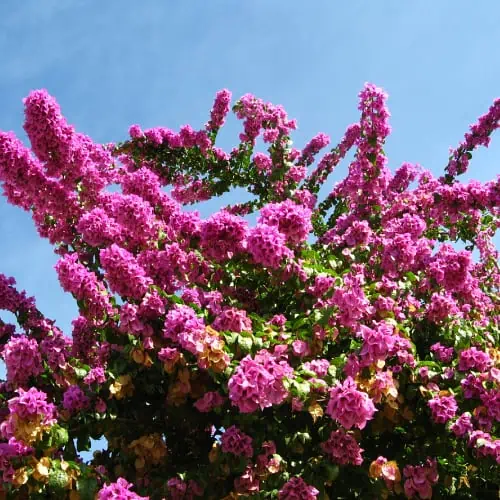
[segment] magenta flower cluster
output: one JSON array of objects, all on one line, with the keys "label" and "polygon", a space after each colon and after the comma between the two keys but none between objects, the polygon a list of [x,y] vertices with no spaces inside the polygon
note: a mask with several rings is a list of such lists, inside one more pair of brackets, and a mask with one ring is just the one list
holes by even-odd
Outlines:
[{"label": "magenta flower cluster", "polygon": [[65,409],[71,412],[76,412],[87,409],[91,401],[89,399],[78,385],[73,385],[68,388],[64,393],[63,398],[63,405]]},{"label": "magenta flower cluster", "polygon": [[427,459],[426,464],[417,466],[407,465],[404,469],[403,473],[405,478],[404,489],[407,498],[413,498],[428,499],[432,498],[432,486],[437,483],[439,476],[437,469],[437,463],[435,459]]},{"label": "magenta flower cluster", "polygon": [[396,353],[397,343],[397,336],[394,335],[393,328],[388,324],[383,322],[374,329],[361,325],[361,336],[363,339],[363,345],[361,349],[360,354],[363,364],[369,365],[378,361],[383,361],[388,357]]},{"label": "magenta flower cluster", "polygon": [[453,396],[437,396],[428,401],[428,405],[431,410],[433,420],[437,423],[444,424],[450,420],[454,417],[458,408],[457,402]]},{"label": "magenta flower cluster", "polygon": [[207,257],[213,259],[218,262],[226,260],[239,253],[244,249],[244,244],[247,232],[247,223],[241,218],[224,211],[211,215],[203,224],[201,230],[201,245]]},{"label": "magenta flower cluster", "polygon": [[278,498],[281,500],[315,500],[320,492],[316,488],[308,484],[300,477],[292,477],[281,489],[278,494]]},{"label": "magenta flower cluster", "polygon": [[297,204],[290,200],[279,203],[271,203],[262,208],[260,214],[259,223],[266,224],[269,226],[276,226],[280,232],[284,235],[289,243],[294,244],[298,244],[304,242],[312,229],[312,226],[310,221],[312,212],[309,208]]},{"label": "magenta flower cluster", "polygon": [[133,485],[125,480],[126,479],[119,477],[116,482],[105,486],[98,492],[97,499],[100,500],[148,500],[150,497],[144,497],[137,494],[131,491]]},{"label": "magenta flower cluster", "polygon": [[24,335],[14,336],[5,344],[2,352],[2,356],[7,368],[7,380],[13,384],[20,386],[25,386],[30,377],[35,377],[39,375],[43,372],[41,357],[37,341]]},{"label": "magenta flower cluster", "polygon": [[459,361],[458,368],[460,371],[464,371],[475,370],[481,372],[485,371],[492,366],[492,361],[489,355],[485,352],[475,347],[470,347],[472,348],[461,351],[459,355]]},{"label": "magenta flower cluster", "polygon": [[232,426],[225,430],[221,438],[221,447],[223,452],[227,453],[231,453],[237,456],[243,456],[249,458],[253,455],[252,438],[243,432],[235,426]]},{"label": "magenta flower cluster", "polygon": [[282,265],[285,258],[291,258],[293,254],[286,245],[286,238],[284,234],[280,232],[276,226],[270,226],[266,224],[259,224],[255,227],[250,229],[247,239],[247,248],[255,263],[271,269],[277,269]]},{"label": "magenta flower cluster", "polygon": [[368,421],[372,419],[376,410],[372,401],[366,393],[358,390],[355,382],[350,376],[342,383],[338,382],[330,391],[329,396],[330,396],[326,411],[328,415],[339,423],[346,429],[350,429],[354,427],[361,429],[365,427]]},{"label": "magenta flower cluster", "polygon": [[328,440],[321,444],[323,450],[333,462],[343,465],[351,464],[359,466],[363,461],[362,453],[363,451],[359,446],[356,440],[352,435],[347,433],[342,429],[336,431],[332,431]]},{"label": "magenta flower cluster", "polygon": [[[0,497],[30,494],[55,496],[59,480],[68,496],[89,488],[88,498],[232,498],[256,495],[289,499],[404,495],[408,498],[446,497],[465,487],[480,498],[492,485],[500,458],[500,410],[498,332],[499,255],[494,244],[500,205],[500,180],[457,182],[456,177],[467,170],[475,148],[489,145],[491,133],[499,127],[499,99],[473,126],[450,156],[444,177],[436,178],[420,165],[404,163],[392,173],[384,149],[390,129],[386,92],[368,83],[359,94],[360,118],[331,150],[328,135],[317,133],[302,149],[294,148],[291,133],[297,126],[283,108],[246,93],[232,108],[243,128],[238,145],[228,152],[214,144],[231,108],[231,93],[225,89],[217,93],[208,121],[200,130],[186,124],[178,129],[129,127],[130,139],[118,144],[99,145],[67,123],[55,99],[44,90],[33,91],[25,100],[25,129],[32,148],[28,148],[11,132],[0,132],[0,183],[8,201],[31,214],[38,233],[54,246],[59,259],[55,267],[61,286],[77,300],[78,313],[67,336],[37,309],[34,299],[15,289],[15,281],[0,274],[0,309],[8,311],[16,325],[0,319],[0,356],[6,366],[6,381],[0,381]],[[223,195],[235,187],[246,189],[251,200],[219,208],[213,215],[183,207]],[[96,453],[87,465],[75,459],[71,444],[77,438],[79,449],[94,436],[107,436],[108,450]],[[352,152],[346,177],[323,194],[328,175]],[[393,451],[395,434],[404,436],[404,448]],[[415,436],[432,421],[433,434]],[[457,250],[455,243],[462,240],[467,247]]]},{"label": "magenta flower cluster", "polygon": [[268,351],[260,351],[253,359],[249,355],[242,359],[239,365],[234,372],[228,383],[229,397],[233,405],[238,407],[239,411],[243,413],[249,413],[281,403],[286,399],[288,392],[283,383],[283,378],[292,376],[293,370],[285,360],[277,361]]},{"label": "magenta flower cluster", "polygon": [[226,89],[222,89],[216,93],[214,104],[210,114],[210,120],[207,125],[207,130],[217,130],[224,125],[226,117],[230,109],[230,104],[232,95],[230,91]]}]

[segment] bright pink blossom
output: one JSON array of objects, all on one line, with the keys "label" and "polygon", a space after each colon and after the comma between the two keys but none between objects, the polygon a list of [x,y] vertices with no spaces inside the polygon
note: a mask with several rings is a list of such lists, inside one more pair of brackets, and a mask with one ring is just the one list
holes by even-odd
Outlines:
[{"label": "bright pink blossom", "polygon": [[358,390],[356,384],[352,378],[348,377],[343,383],[338,382],[330,391],[330,398],[327,406],[326,413],[333,419],[337,421],[345,428],[350,429],[355,426],[362,430],[368,421],[372,419],[376,410],[372,401],[366,393]]},{"label": "bright pink blossom", "polygon": [[244,358],[234,372],[228,383],[229,393],[229,397],[233,405],[238,407],[240,412],[245,413],[250,413],[273,405],[282,403],[288,395],[288,393],[283,384],[283,378],[291,376],[293,371],[286,361],[278,361],[266,351],[263,350],[258,353],[253,360],[249,354]]},{"label": "bright pink blossom", "polygon": [[315,500],[320,492],[316,488],[312,486],[307,484],[302,478],[298,477],[293,477],[286,483],[285,483],[279,492],[278,495],[279,500]]},{"label": "bright pink blossom", "polygon": [[210,120],[206,126],[207,130],[217,130],[224,125],[225,120],[230,108],[231,97],[232,95],[230,91],[226,89],[222,89],[216,93],[216,95],[212,110]]},{"label": "bright pink blossom", "polygon": [[31,339],[24,335],[12,337],[3,348],[1,355],[6,364],[7,372],[7,380],[13,384],[23,386],[27,383],[30,377],[35,377],[41,374],[43,370],[41,357],[38,344],[35,339]]},{"label": "bright pink blossom", "polygon": [[129,490],[134,486],[130,483],[129,483],[124,479],[120,477],[116,482],[105,486],[98,491],[97,498],[99,500],[148,500],[150,497],[143,497]]},{"label": "bright pink blossom", "polygon": [[437,469],[437,463],[435,459],[427,459],[426,464],[417,466],[408,465],[403,469],[403,474],[406,479],[404,483],[404,490],[407,497],[412,498],[417,497],[421,499],[428,499],[432,498],[432,488],[437,482],[439,477]]},{"label": "bright pink blossom", "polygon": [[100,255],[101,264],[106,274],[106,278],[110,285],[111,290],[125,298],[141,299],[148,290],[148,287],[152,282],[150,278],[146,276],[144,269],[140,266],[136,259],[131,253],[115,244],[114,243],[111,247],[101,250]]},{"label": "bright pink blossom", "polygon": [[243,456],[249,458],[253,455],[252,438],[238,429],[237,427],[233,425],[224,431],[221,438],[221,447],[223,452],[227,453],[231,453],[237,456]]},{"label": "bright pink blossom", "polygon": [[336,431],[332,431],[327,441],[321,444],[322,449],[329,457],[332,461],[341,465],[351,464],[354,465],[361,465],[363,459],[362,454],[363,450],[359,446],[356,440],[352,435],[347,433],[342,429]]},{"label": "bright pink blossom", "polygon": [[458,408],[457,402],[453,396],[437,396],[428,401],[428,405],[431,410],[433,420],[437,423],[443,424],[447,422],[454,417]]},{"label": "bright pink blossom", "polygon": [[290,258],[293,254],[285,245],[286,241],[285,236],[278,230],[276,226],[271,226],[264,224],[259,224],[255,227],[250,229],[247,239],[247,248],[255,263],[274,269],[279,268],[285,258]]},{"label": "bright pink blossom", "polygon": [[303,205],[299,205],[290,200],[279,203],[272,203],[264,206],[261,210],[258,222],[270,226],[276,226],[281,233],[285,235],[288,242],[294,244],[298,244],[304,242],[312,228],[310,220],[312,211]]},{"label": "bright pink blossom", "polygon": [[489,355],[485,352],[476,348],[477,347],[472,347],[469,349],[464,350],[459,353],[459,361],[458,370],[463,371],[476,370],[482,372],[486,371],[492,365],[492,361]]}]

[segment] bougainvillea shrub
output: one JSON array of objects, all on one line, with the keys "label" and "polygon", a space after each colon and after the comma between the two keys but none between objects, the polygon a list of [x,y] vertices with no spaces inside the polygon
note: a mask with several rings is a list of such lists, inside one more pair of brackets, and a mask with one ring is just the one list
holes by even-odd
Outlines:
[{"label": "bougainvillea shrub", "polygon": [[[55,99],[42,89],[25,98],[25,127],[31,150],[10,132],[0,132],[0,179],[7,201],[31,213],[39,235],[49,240],[59,258],[55,268],[62,288],[76,299],[79,311],[70,332],[62,332],[10,278],[0,275],[0,308],[16,315],[17,325],[0,322],[1,356],[6,366],[6,380],[0,383],[0,498],[121,499],[230,499],[250,497],[265,499],[496,498],[499,482],[500,438],[499,263],[493,240],[500,215],[500,180],[459,182],[476,148],[487,145],[500,120],[500,100],[496,100],[453,151],[440,179],[419,166],[405,163],[391,173],[383,147],[390,130],[385,92],[368,83],[359,94],[360,122],[349,126],[338,145],[330,149],[327,135],[318,133],[301,151],[292,147],[291,135],[296,126],[283,109],[247,93],[231,107],[243,127],[236,147],[228,152],[214,145],[232,104],[229,90],[218,91],[207,125],[198,130],[186,125],[176,131],[161,127],[145,130],[134,124],[125,143],[97,145],[66,122]],[[225,207],[205,219],[188,207],[237,189],[246,188],[250,201]],[[321,200],[330,173],[350,151],[355,152],[346,177]],[[91,438],[108,443],[86,463],[78,453],[91,449]]]}]

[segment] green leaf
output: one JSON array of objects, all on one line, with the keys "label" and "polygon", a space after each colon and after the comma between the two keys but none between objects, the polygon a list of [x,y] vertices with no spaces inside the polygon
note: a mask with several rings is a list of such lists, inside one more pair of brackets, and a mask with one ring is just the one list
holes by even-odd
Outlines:
[{"label": "green leaf", "polygon": [[293,324],[292,328],[295,330],[300,328],[308,323],[309,319],[308,317],[302,317],[297,320],[293,322]]},{"label": "green leaf", "polygon": [[303,398],[307,396],[310,392],[310,388],[311,388],[310,384],[307,382],[302,382],[292,381],[292,389],[294,389],[294,393],[299,397]]},{"label": "green leaf", "polygon": [[79,452],[84,451],[89,451],[91,447],[91,441],[88,435],[82,435],[77,437],[77,449]]},{"label": "green leaf", "polygon": [[297,432],[294,436],[294,438],[293,439],[300,442],[301,444],[305,444],[311,441],[312,439],[309,433],[305,432]]},{"label": "green leaf", "polygon": [[253,344],[257,350],[263,348],[264,344],[263,340],[260,338],[257,337],[253,339]]},{"label": "green leaf", "polygon": [[337,372],[337,367],[334,365],[330,365],[328,368],[328,375],[329,375],[334,379],[336,378]]},{"label": "green leaf", "polygon": [[302,365],[300,369],[300,373],[306,376],[311,377],[316,377],[316,373],[314,371],[306,369],[303,365]]},{"label": "green leaf", "polygon": [[77,481],[77,490],[80,496],[80,500],[94,500],[98,488],[98,484],[96,478],[90,477],[82,478]]},{"label": "green leaf", "polygon": [[406,275],[410,282],[414,282],[417,281],[417,276],[412,272],[410,271],[406,273]]},{"label": "green leaf", "polygon": [[64,456],[67,457],[76,457],[77,453],[75,446],[74,440],[73,439],[69,439],[64,448]]},{"label": "green leaf", "polygon": [[324,465],[325,475],[327,481],[332,482],[336,480],[338,478],[340,470],[338,466],[337,465],[325,463]]},{"label": "green leaf", "polygon": [[227,345],[231,345],[235,343],[238,339],[239,335],[237,333],[233,332],[225,332],[227,333],[222,333],[225,339],[225,341]]},{"label": "green leaf", "polygon": [[68,443],[69,436],[67,430],[56,423],[51,429],[50,433],[52,440],[52,445],[58,448]]},{"label": "green leaf", "polygon": [[48,486],[49,491],[61,498],[65,496],[65,490],[64,492],[65,487],[68,482],[69,478],[66,472],[61,470],[53,469],[50,474],[47,486]]},{"label": "green leaf", "polygon": [[82,368],[75,367],[74,370],[76,377],[82,379],[86,376],[88,372],[86,369]]},{"label": "green leaf", "polygon": [[247,337],[239,336],[238,339],[238,344],[243,352],[247,353],[251,351],[253,344],[253,340],[251,337]]},{"label": "green leaf", "polygon": [[418,364],[419,367],[433,367],[439,370],[441,369],[441,367],[438,362],[432,361],[422,361],[418,362]]}]

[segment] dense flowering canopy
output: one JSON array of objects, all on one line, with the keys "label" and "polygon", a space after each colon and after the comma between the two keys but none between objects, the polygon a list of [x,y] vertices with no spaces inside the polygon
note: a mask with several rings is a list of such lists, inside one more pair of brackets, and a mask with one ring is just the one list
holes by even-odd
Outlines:
[{"label": "dense flowering canopy", "polygon": [[[16,290],[14,279],[0,275],[0,308],[15,314],[17,326],[0,321],[0,354],[7,367],[7,380],[0,382],[0,498],[139,499],[234,499],[240,497],[294,499],[430,497],[493,498],[499,482],[500,440],[499,264],[493,238],[500,223],[500,181],[460,183],[456,177],[467,170],[474,150],[489,143],[491,133],[500,125],[500,100],[496,100],[452,152],[441,179],[417,165],[405,163],[391,174],[383,148],[390,131],[385,92],[368,83],[359,94],[360,122],[349,126],[339,144],[318,157],[331,140],[320,132],[301,151],[292,147],[290,134],[296,127],[283,108],[246,94],[231,108],[244,125],[239,144],[229,153],[214,145],[231,107],[231,92],[218,91],[207,125],[197,131],[187,124],[179,129],[129,127],[130,139],[120,144],[97,145],[66,122],[56,101],[44,90],[33,91],[25,100],[25,128],[32,150],[9,132],[0,132],[0,183],[9,202],[31,213],[40,236],[51,241],[59,258],[56,269],[62,288],[76,299],[80,311],[66,335],[36,308],[35,300]],[[238,187],[250,192],[250,201],[224,207],[206,219],[184,206],[217,197]],[[347,176],[321,201],[318,196],[330,173],[352,148],[355,152]],[[78,453],[91,447],[91,438],[105,440],[108,445],[85,464]]]}]

